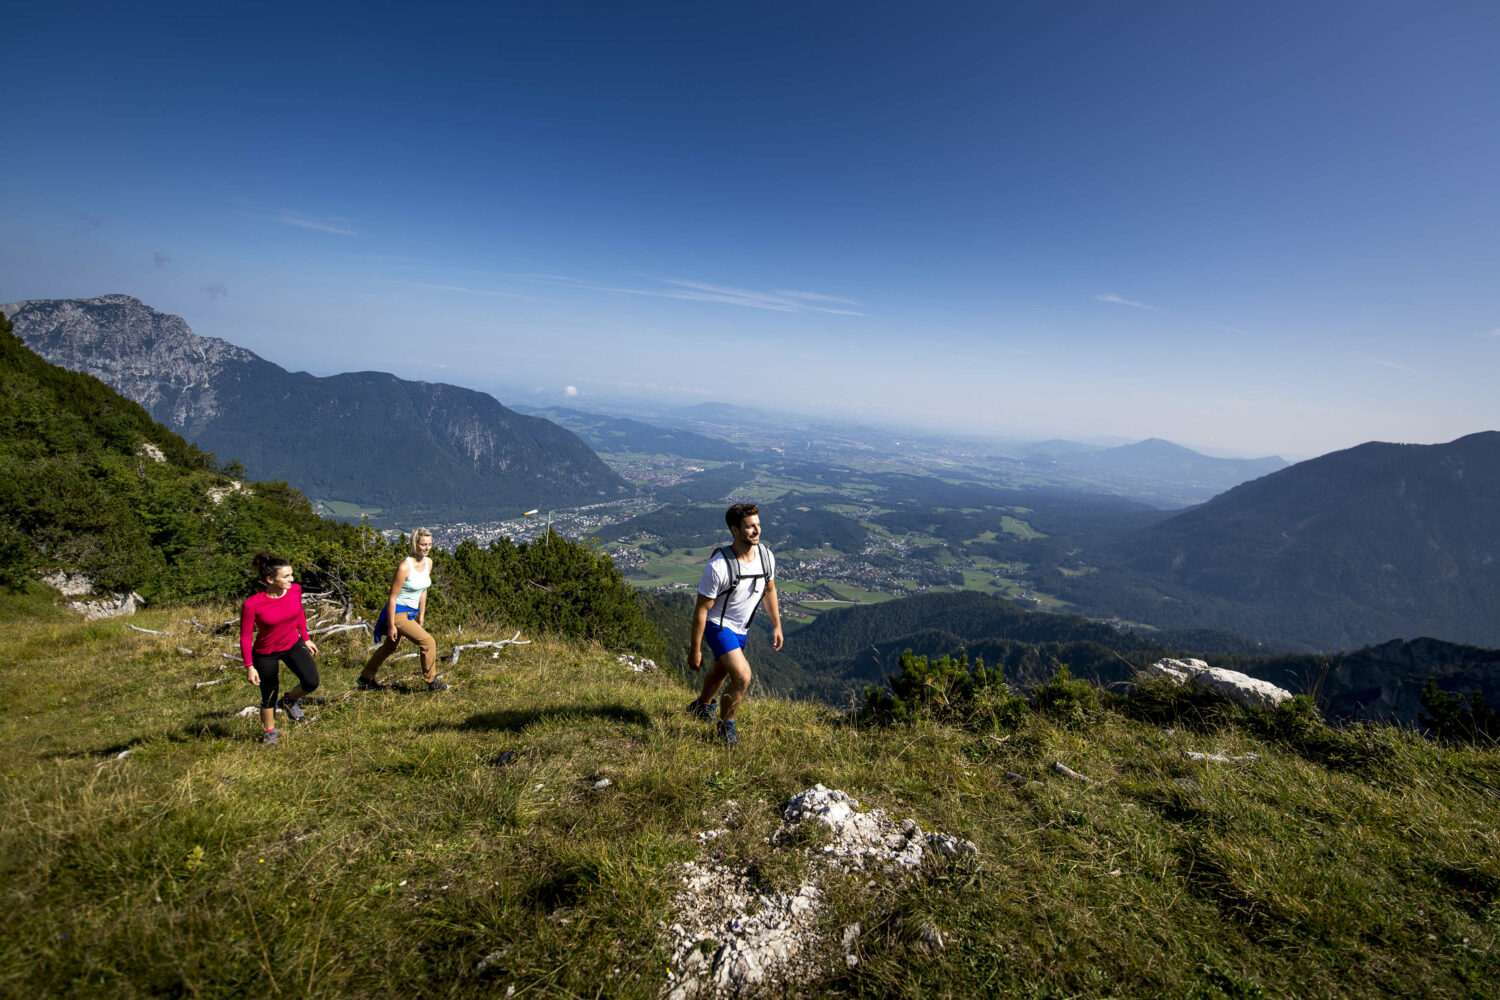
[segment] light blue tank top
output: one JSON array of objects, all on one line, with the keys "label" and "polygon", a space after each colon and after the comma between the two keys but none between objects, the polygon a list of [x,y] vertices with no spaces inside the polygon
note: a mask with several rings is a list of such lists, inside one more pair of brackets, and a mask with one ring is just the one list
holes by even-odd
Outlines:
[{"label": "light blue tank top", "polygon": [[396,598],[396,605],[419,609],[422,595],[431,585],[431,577],[430,572],[423,572],[416,568],[414,559],[413,567],[408,573]]}]

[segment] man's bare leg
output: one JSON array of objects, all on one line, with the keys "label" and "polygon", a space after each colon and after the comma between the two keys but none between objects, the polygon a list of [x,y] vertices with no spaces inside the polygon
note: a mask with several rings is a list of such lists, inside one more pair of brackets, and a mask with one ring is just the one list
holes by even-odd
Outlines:
[{"label": "man's bare leg", "polygon": [[712,666],[706,671],[699,700],[701,704],[706,705],[712,703],[721,685],[728,674],[720,660],[715,660]]},{"label": "man's bare leg", "polygon": [[727,676],[728,683],[725,687],[720,703],[720,718],[725,721],[732,721],[738,706],[747,691],[751,678],[751,668],[742,650],[736,649],[726,653],[715,661],[713,671]]}]

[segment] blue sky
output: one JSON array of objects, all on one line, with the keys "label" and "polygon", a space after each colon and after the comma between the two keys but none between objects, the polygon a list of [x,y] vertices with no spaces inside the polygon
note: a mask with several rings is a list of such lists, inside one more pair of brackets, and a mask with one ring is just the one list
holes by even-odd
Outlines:
[{"label": "blue sky", "polygon": [[321,373],[372,368],[492,390],[506,403],[719,400],[1009,436],[1162,437],[1214,451],[1303,457],[1373,439],[1432,443],[1500,425],[1500,3],[646,3],[629,4],[376,4],[9,5],[0,188],[0,301],[126,292],[287,367]]}]

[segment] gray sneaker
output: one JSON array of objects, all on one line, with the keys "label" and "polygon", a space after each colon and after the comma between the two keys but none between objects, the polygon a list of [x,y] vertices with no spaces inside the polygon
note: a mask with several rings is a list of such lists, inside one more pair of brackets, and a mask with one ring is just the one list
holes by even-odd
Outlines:
[{"label": "gray sneaker", "polygon": [[686,713],[693,718],[706,722],[712,722],[717,704],[716,700],[706,704],[695,698],[686,708]]},{"label": "gray sneaker", "polygon": [[427,685],[430,692],[439,692],[448,690],[448,685],[440,678],[436,678]]},{"label": "gray sneaker", "polygon": [[736,745],[739,741],[736,730],[735,723],[733,720],[720,720],[717,725],[717,734],[719,739],[723,742],[726,747]]},{"label": "gray sneaker", "polygon": [[280,733],[278,729],[272,729],[264,732],[261,742],[263,746],[276,745],[279,741],[279,737]]},{"label": "gray sneaker", "polygon": [[385,686],[377,680],[360,676],[356,680],[356,689],[362,691],[375,691],[384,690]]},{"label": "gray sneaker", "polygon": [[278,700],[278,706],[285,711],[289,718],[294,722],[302,722],[305,718],[305,713],[300,708],[296,700],[289,701],[283,697]]}]

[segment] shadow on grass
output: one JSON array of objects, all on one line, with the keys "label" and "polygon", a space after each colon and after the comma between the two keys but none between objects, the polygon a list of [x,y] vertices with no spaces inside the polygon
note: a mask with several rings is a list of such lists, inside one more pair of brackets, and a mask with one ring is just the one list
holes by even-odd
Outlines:
[{"label": "shadow on grass", "polygon": [[434,723],[424,727],[426,731],[451,730],[488,732],[493,731],[520,732],[537,723],[558,720],[575,722],[593,718],[650,729],[654,724],[653,716],[639,709],[619,704],[598,706],[556,706],[538,709],[514,709],[476,714],[456,723]]}]

